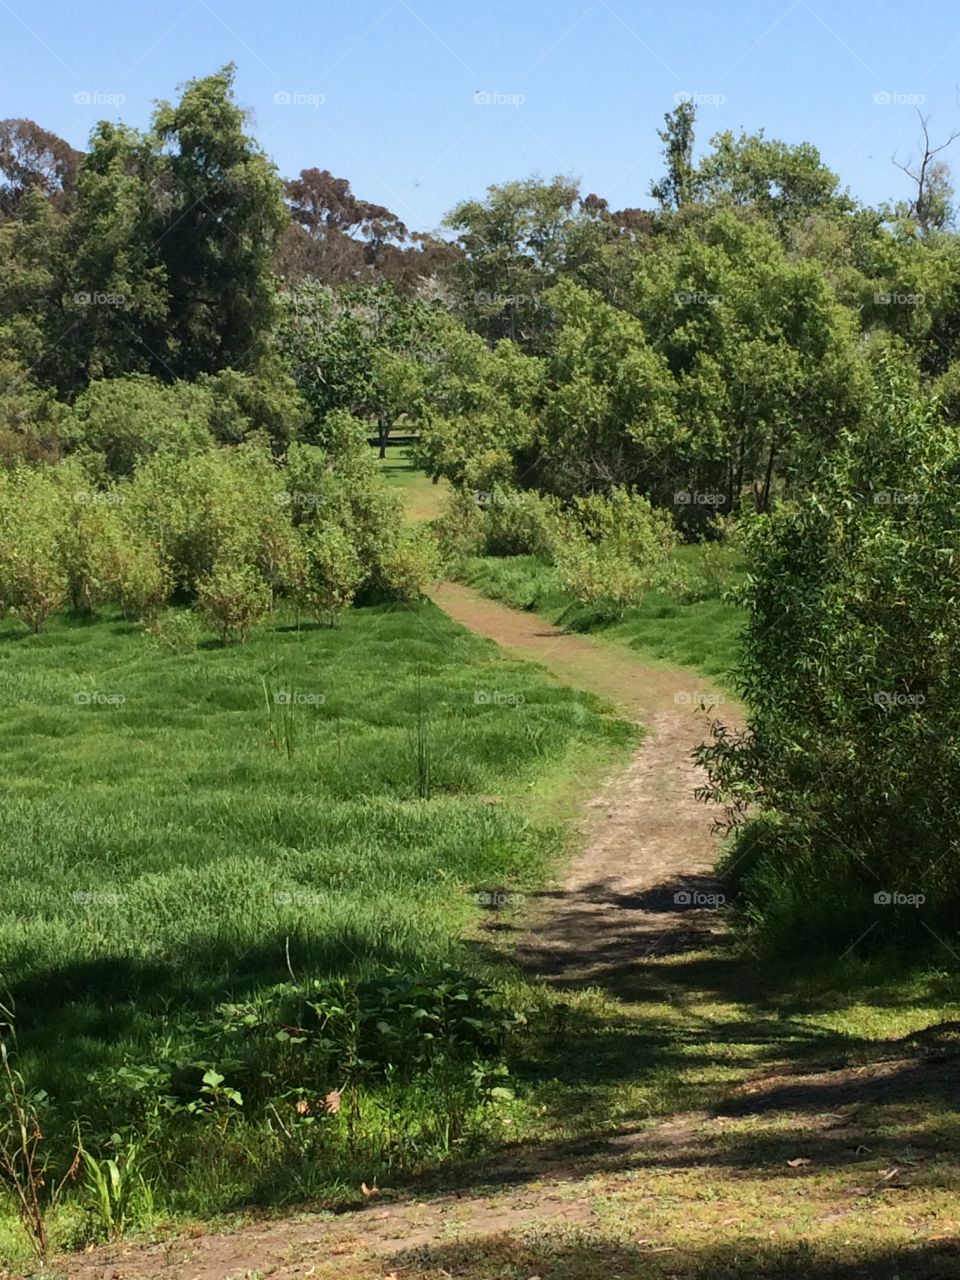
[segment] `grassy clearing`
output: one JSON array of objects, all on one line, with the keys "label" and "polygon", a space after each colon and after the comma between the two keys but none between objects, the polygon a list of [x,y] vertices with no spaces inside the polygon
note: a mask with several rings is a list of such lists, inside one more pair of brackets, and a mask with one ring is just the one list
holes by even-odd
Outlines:
[{"label": "grassy clearing", "polygon": [[378,469],[388,484],[401,492],[404,499],[406,518],[410,523],[421,523],[434,518],[440,514],[450,487],[445,480],[434,484],[425,473],[414,466],[408,446],[397,446],[388,449],[385,459],[378,459]]},{"label": "grassy clearing", "polygon": [[[536,886],[565,843],[561,824],[531,819],[524,802],[541,787],[555,787],[582,753],[598,768],[624,750],[634,734],[593,698],[561,687],[529,664],[511,661],[427,606],[349,610],[337,631],[277,619],[239,649],[209,644],[183,656],[161,652],[127,623],[105,618],[84,626],[61,620],[37,638],[10,620],[0,626],[0,724],[7,798],[2,817],[6,872],[0,895],[0,973],[16,1004],[21,1068],[30,1085],[48,1090],[43,1127],[50,1150],[66,1153],[76,1117],[82,1117],[88,1145],[106,1155],[145,1142],[152,1204],[131,1207],[129,1225],[182,1214],[210,1217],[246,1204],[356,1195],[360,1180],[404,1175],[493,1140],[500,1127],[494,1093],[497,1051],[489,1046],[394,1085],[388,1061],[337,1115],[316,1117],[316,1097],[343,1084],[338,1055],[275,1059],[269,1048],[306,979],[342,977],[354,985],[387,974],[443,974],[443,964],[495,977],[498,957],[469,953],[460,939],[481,912],[474,895],[503,886],[519,893]],[[200,1078],[211,1067],[245,1095],[243,1108],[203,1093]],[[105,1225],[63,1214],[65,1228],[82,1238]],[[483,703],[475,694],[493,689],[512,698],[509,703]],[[302,1098],[308,1098],[313,1128],[296,1127]]]},{"label": "grassy clearing", "polygon": [[536,556],[477,557],[466,560],[457,573],[458,579],[487,595],[516,608],[532,611],[572,630],[596,633],[629,647],[645,658],[693,668],[722,684],[729,683],[743,619],[740,609],[722,598],[724,592],[738,581],[743,572],[736,553],[731,549],[693,545],[678,548],[676,559],[692,587],[685,597],[652,590],[640,606],[628,609],[622,620],[607,621],[593,609],[578,605],[563,589],[555,568]]}]

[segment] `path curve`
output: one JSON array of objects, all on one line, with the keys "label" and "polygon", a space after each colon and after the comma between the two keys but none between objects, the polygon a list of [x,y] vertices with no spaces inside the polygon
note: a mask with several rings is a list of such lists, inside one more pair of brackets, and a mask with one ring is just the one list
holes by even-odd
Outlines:
[{"label": "path curve", "polygon": [[709,738],[710,722],[717,717],[733,725],[740,723],[735,705],[716,701],[719,690],[682,668],[644,663],[623,646],[560,630],[535,614],[513,609],[460,584],[442,583],[433,594],[434,603],[457,622],[522,657],[538,662],[566,683],[607,698],[644,728],[644,738],[625,771],[610,780],[590,803],[581,823],[578,853],[557,888],[536,899],[516,952],[521,963],[562,986],[599,980],[645,957],[708,945],[722,929],[722,909],[697,903],[718,893],[711,876],[718,846],[714,828],[717,810],[697,801],[694,794],[704,777],[692,758],[693,749]]}]

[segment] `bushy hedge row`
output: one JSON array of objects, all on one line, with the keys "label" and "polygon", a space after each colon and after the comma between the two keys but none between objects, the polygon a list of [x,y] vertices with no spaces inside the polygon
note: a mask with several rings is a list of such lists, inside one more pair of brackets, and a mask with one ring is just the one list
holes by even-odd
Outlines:
[{"label": "bushy hedge row", "polygon": [[416,599],[424,593],[437,572],[433,540],[403,526],[400,502],[380,481],[360,423],[341,413],[328,424],[328,446],[294,445],[280,462],[266,441],[254,439],[232,447],[161,448],[139,459],[128,476],[105,480],[91,460],[75,456],[60,464],[0,470],[0,601],[37,632],[61,606],[81,613],[113,601],[127,616],[151,624],[170,599],[190,600],[225,641],[239,640],[284,597],[318,619],[330,622],[358,596]]},{"label": "bushy hedge row", "polygon": [[672,557],[678,541],[670,515],[636,492],[618,486],[607,495],[594,494],[565,504],[553,496],[496,486],[488,492],[456,489],[435,526],[442,551],[449,562],[473,555],[536,555],[557,566],[563,589],[579,603],[592,606],[610,617],[620,616],[627,607],[639,604],[650,589],[678,585],[676,564]]}]

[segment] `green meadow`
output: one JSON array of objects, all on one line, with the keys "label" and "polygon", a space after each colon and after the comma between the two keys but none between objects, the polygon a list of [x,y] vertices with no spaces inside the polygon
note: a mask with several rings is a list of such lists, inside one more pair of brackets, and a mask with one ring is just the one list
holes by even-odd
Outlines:
[{"label": "green meadow", "polygon": [[[0,972],[14,1017],[25,1087],[45,1091],[39,1107],[52,1170],[62,1170],[76,1139],[124,1164],[141,1145],[150,1168],[115,1212],[143,1225],[153,1214],[204,1213],[325,1193],[448,1158],[458,1144],[483,1145],[498,1098],[507,1099],[502,1010],[490,1012],[505,966],[466,942],[493,891],[519,893],[540,883],[565,846],[561,823],[533,817],[532,798],[562,786],[588,759],[600,767],[626,748],[634,733],[593,697],[559,685],[535,667],[508,659],[425,604],[348,610],[335,630],[278,616],[235,649],[207,640],[187,652],[164,651],[131,625],[107,616],[85,624],[58,620],[37,637],[11,619],[0,626],[0,724],[6,793],[1,822],[5,872],[0,890]],[[369,995],[379,980],[408,988],[384,1000],[372,1038],[349,1032],[347,1013],[302,1012],[303,1000],[354,1002],[357,1019],[369,1030]],[[411,1003],[421,1006],[441,1048],[408,1071],[401,1043]],[[478,1015],[465,1040],[442,1011],[453,999]],[[314,1116],[318,1095],[346,1085],[342,1114]],[[119,1228],[106,1211],[93,1232]],[[427,994],[405,998],[421,978]]]}]

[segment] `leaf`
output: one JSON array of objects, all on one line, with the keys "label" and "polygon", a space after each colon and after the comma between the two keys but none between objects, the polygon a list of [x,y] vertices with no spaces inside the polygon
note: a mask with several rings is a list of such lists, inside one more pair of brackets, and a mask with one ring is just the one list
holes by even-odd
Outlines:
[{"label": "leaf", "polygon": [[365,1182],[361,1182],[361,1190],[364,1196],[367,1197],[375,1196],[379,1194],[379,1189],[375,1185],[372,1189],[368,1187]]},{"label": "leaf", "polygon": [[311,1111],[310,1103],[304,1098],[299,1098],[295,1105],[295,1109],[298,1115],[308,1115]]},{"label": "leaf", "polygon": [[786,1162],[788,1166],[793,1168],[809,1166],[813,1163],[811,1159],[803,1157],[792,1159]]},{"label": "leaf", "polygon": [[324,1096],[324,1107],[328,1114],[335,1114],[339,1111],[341,1106],[342,1090],[334,1088]]},{"label": "leaf", "polygon": [[209,1069],[204,1073],[203,1080],[204,1084],[212,1087],[216,1087],[223,1083],[225,1077],[213,1069]]}]

